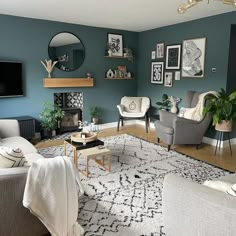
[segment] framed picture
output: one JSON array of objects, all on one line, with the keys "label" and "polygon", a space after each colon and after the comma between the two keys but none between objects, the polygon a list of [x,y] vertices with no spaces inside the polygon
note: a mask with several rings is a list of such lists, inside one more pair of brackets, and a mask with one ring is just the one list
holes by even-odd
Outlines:
[{"label": "framed picture", "polygon": [[173,85],[173,73],[171,72],[165,72],[164,78],[165,76],[164,81],[164,86],[167,87],[172,87]]},{"label": "framed picture", "polygon": [[181,45],[168,45],[166,48],[166,69],[180,69],[181,50]]},{"label": "framed picture", "polygon": [[180,71],[175,71],[175,80],[180,80]]},{"label": "framed picture", "polygon": [[164,63],[162,62],[152,62],[151,69],[151,83],[159,84],[163,84],[163,77],[164,67]]},{"label": "framed picture", "polygon": [[164,43],[160,43],[156,45],[156,58],[163,58],[164,56],[164,45],[165,47]]},{"label": "framed picture", "polygon": [[123,56],[123,35],[119,34],[114,34],[108,33],[108,43],[109,47],[111,50],[112,56]]},{"label": "framed picture", "polygon": [[154,51],[152,51],[151,58],[153,61],[156,57],[156,52]]},{"label": "framed picture", "polygon": [[195,39],[185,40],[183,41],[182,60],[182,64],[181,73],[182,77],[193,77],[200,78],[204,77],[205,58],[206,38],[197,38],[199,39]]}]

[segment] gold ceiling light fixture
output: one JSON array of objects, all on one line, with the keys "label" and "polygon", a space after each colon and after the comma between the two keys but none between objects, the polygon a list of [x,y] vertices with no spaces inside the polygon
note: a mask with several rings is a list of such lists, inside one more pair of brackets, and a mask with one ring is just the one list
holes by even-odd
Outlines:
[{"label": "gold ceiling light fixture", "polygon": [[[184,3],[181,5],[180,6],[177,10],[178,13],[182,14],[186,12],[186,10],[187,10],[192,7],[196,5],[200,2],[204,0],[189,0],[185,3]],[[216,0],[214,1],[219,1],[223,3],[224,4],[232,5],[232,6],[236,8],[236,0]],[[209,0],[208,0],[208,4],[209,4]]]}]

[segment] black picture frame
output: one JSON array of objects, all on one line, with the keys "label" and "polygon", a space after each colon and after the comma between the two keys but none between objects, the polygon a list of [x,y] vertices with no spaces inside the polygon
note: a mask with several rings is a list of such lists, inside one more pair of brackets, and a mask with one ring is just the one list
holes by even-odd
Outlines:
[{"label": "black picture frame", "polygon": [[118,34],[108,33],[107,35],[107,39],[108,47],[111,51],[111,56],[118,56],[123,57],[123,36],[122,34]]},{"label": "black picture frame", "polygon": [[163,84],[163,80],[164,66],[164,62],[152,62],[151,67],[151,83],[156,84]]},{"label": "black picture frame", "polygon": [[177,44],[179,45],[167,45],[166,48],[166,69],[171,70],[171,69],[176,70],[180,69],[181,53],[181,44]]}]

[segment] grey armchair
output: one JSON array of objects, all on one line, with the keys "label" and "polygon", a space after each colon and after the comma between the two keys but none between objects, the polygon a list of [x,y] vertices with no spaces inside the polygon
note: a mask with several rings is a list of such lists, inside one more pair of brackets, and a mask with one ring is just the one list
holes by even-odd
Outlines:
[{"label": "grey armchair", "polygon": [[[157,138],[157,143],[161,140],[166,143],[167,143],[168,147],[168,152],[172,144],[195,144],[197,148],[198,148],[202,141],[202,139],[212,119],[211,114],[204,117],[199,121],[192,120],[183,118],[174,113],[169,112],[162,110],[159,111],[160,119],[154,122]],[[195,107],[198,102],[198,100],[200,93],[193,91],[187,91],[185,100],[186,104],[185,108],[191,108]]]}]

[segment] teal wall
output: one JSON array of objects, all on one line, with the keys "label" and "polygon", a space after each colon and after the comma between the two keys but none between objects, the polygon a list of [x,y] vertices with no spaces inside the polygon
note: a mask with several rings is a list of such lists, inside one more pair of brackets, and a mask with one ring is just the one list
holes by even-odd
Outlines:
[{"label": "teal wall", "polygon": [[[139,33],[86,26],[49,21],[2,15],[0,15],[0,60],[21,61],[23,64],[24,84],[25,96],[18,98],[0,98],[0,118],[16,116],[29,115],[37,119],[42,107],[43,101],[49,101],[53,102],[53,92],[60,92],[76,91],[83,92],[84,98],[84,119],[89,121],[89,106],[96,105],[101,108],[101,112],[100,123],[116,121],[118,115],[116,106],[119,102],[121,97],[125,95],[149,96],[151,99],[152,106],[151,113],[157,113],[157,107],[155,103],[160,100],[163,93],[180,97],[184,99],[185,92],[190,89],[199,91],[218,90],[221,88],[231,88],[233,83],[235,86],[234,76],[227,76],[230,39],[233,40],[231,33],[231,25],[236,23],[236,12],[233,12],[224,14],[183,23],[155,29]],[[151,51],[155,50],[157,43],[163,42],[167,45],[180,44],[186,39],[200,38],[206,37],[205,77],[200,79],[183,78],[179,81],[174,81],[173,87],[170,88],[150,83],[151,71],[151,62],[160,60],[151,60]],[[48,43],[55,34],[63,31],[70,32],[80,37],[85,47],[85,60],[81,68],[71,72],[63,72],[56,68],[53,73],[53,77],[84,77],[87,71],[91,72],[95,80],[95,86],[91,88],[81,88],[47,89],[42,86],[44,77],[47,77],[47,73],[39,61],[48,58]],[[124,38],[124,45],[133,49],[135,56],[134,64],[123,59],[112,59],[104,58],[108,32],[122,34]],[[113,69],[119,65],[126,65],[128,69],[134,76],[136,80],[116,80],[112,81],[104,79],[105,73],[109,68]],[[213,127],[209,129],[207,136],[211,137],[215,135]],[[210,68],[216,68],[216,72],[212,73]],[[233,137],[236,137],[236,132],[234,127]],[[183,102],[180,106],[184,106]]]},{"label": "teal wall", "polygon": [[[182,98],[184,100],[186,90],[193,90],[205,92],[211,90],[219,91],[221,87],[226,89],[227,85],[227,79],[228,63],[230,39],[231,25],[236,23],[236,12],[229,13],[192,21],[160,28],[142,32],[139,35],[139,47],[138,51],[139,55],[138,66],[138,95],[148,95],[152,101],[152,113],[158,113],[156,102],[161,101],[161,97],[164,93]],[[152,84],[150,83],[151,77],[151,61],[164,61],[162,60],[151,60],[151,51],[155,50],[156,44],[164,42],[167,45],[178,44],[182,44],[183,40],[197,38],[201,38],[206,37],[205,78],[183,78],[179,81],[174,81],[173,87],[164,87],[164,85]],[[211,127],[206,136],[215,136],[215,133]],[[212,73],[211,68],[216,68],[216,72]],[[234,128],[233,136],[236,137],[236,133]],[[184,103],[180,103],[179,107],[184,106]],[[235,77],[234,79],[234,85],[235,83]],[[232,77],[228,79],[233,79]]]},{"label": "teal wall", "polygon": [[[89,120],[89,106],[94,105],[100,107],[101,111],[100,122],[108,122],[117,121],[118,113],[116,106],[119,102],[121,97],[125,95],[135,96],[137,91],[136,80],[116,80],[112,81],[104,79],[106,71],[110,68],[114,69],[119,65],[126,65],[136,78],[136,62],[132,63],[124,59],[112,59],[104,58],[107,41],[107,32],[114,33],[123,34],[124,46],[129,46],[135,53],[138,48],[138,33],[132,32],[84,26],[80,25],[18,17],[4,15],[0,15],[0,60],[9,61],[19,61],[23,63],[24,88],[25,96],[16,98],[0,98],[0,118],[27,115],[37,118],[42,108],[43,101],[53,102],[53,93],[58,92],[76,91],[83,92],[84,100],[84,107],[83,114],[85,120]],[[63,31],[67,31],[79,36],[85,47],[85,60],[81,68],[71,72],[65,72],[56,68],[53,72],[53,77],[84,77],[86,72],[91,72],[95,80],[95,86],[91,88],[77,88],[53,89],[43,88],[43,78],[47,77],[47,73],[39,60],[48,59],[48,45],[52,37],[57,33]]]}]

